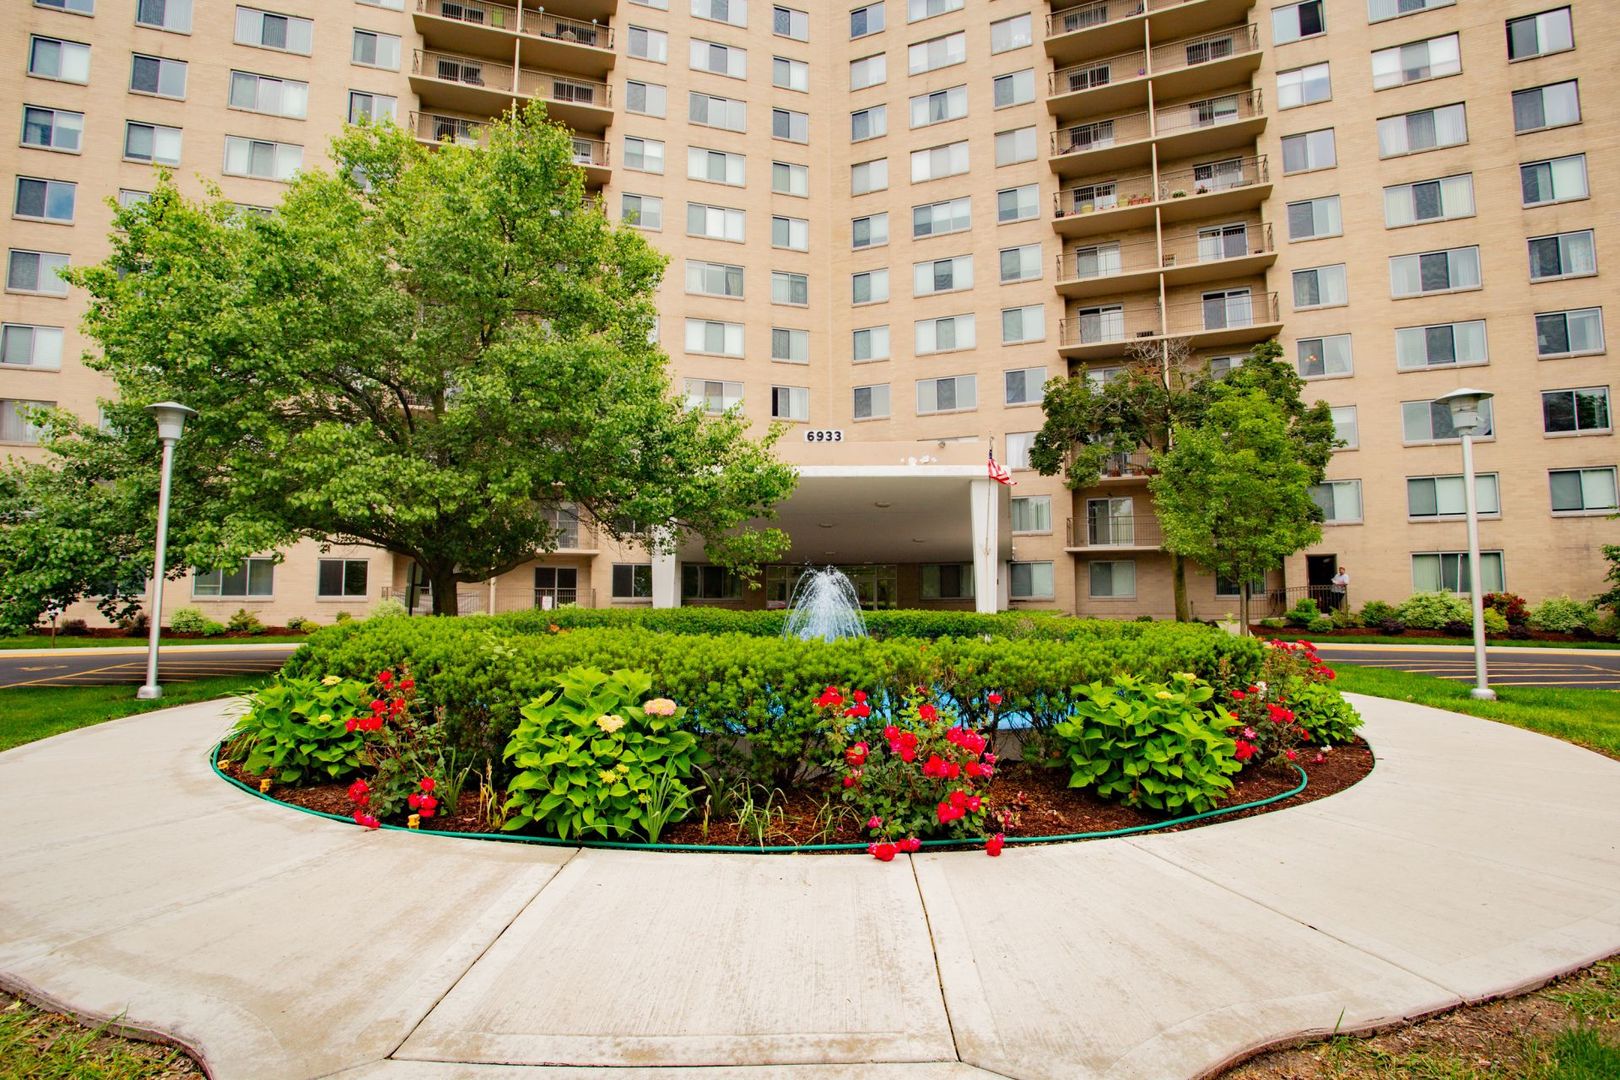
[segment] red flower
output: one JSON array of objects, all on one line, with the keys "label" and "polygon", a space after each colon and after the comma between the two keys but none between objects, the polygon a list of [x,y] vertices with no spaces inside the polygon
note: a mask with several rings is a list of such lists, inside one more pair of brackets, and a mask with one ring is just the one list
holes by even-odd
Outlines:
[{"label": "red flower", "polygon": [[978,812],[981,807],[981,800],[979,796],[975,795],[968,797],[965,801],[966,809],[970,812]]},{"label": "red flower", "polygon": [[1003,699],[1002,695],[996,692],[992,692],[986,696],[990,707],[997,707],[1002,703]]},{"label": "red flower", "polygon": [[982,756],[985,763],[992,766],[996,763],[997,759],[996,755],[992,754],[986,754]]},{"label": "red flower", "polygon": [[1235,700],[1243,701],[1246,697],[1246,694],[1242,691],[1238,690],[1231,691],[1231,697]]},{"label": "red flower", "polygon": [[415,810],[419,808],[422,797],[419,793],[412,793],[407,798],[407,803],[411,810]]},{"label": "red flower", "polygon": [[871,844],[868,849],[870,854],[879,861],[888,862],[893,861],[898,849],[895,843],[885,841]]},{"label": "red flower", "polygon": [[1323,675],[1327,680],[1331,681],[1336,679],[1336,673],[1333,669],[1327,668],[1323,668]]},{"label": "red flower", "polygon": [[390,705],[390,710],[391,714],[396,716],[402,713],[405,707],[405,702],[403,698],[395,698]]},{"label": "red flower", "polygon": [[945,761],[937,755],[930,755],[921,770],[924,776],[932,778],[943,778],[945,774]]},{"label": "red flower", "polygon": [[426,795],[421,798],[419,805],[422,816],[427,817],[433,816],[436,811],[438,801],[432,796]]},{"label": "red flower", "polygon": [[986,767],[977,762],[968,762],[963,769],[969,778],[978,778],[986,775]]},{"label": "red flower", "polygon": [[865,691],[856,690],[852,692],[852,699],[858,704],[863,704],[867,702],[868,696]]},{"label": "red flower", "polygon": [[357,779],[351,784],[347,790],[348,797],[352,800],[358,801],[370,792],[369,785],[362,779]]},{"label": "red flower", "polygon": [[860,766],[866,762],[869,750],[868,744],[862,741],[849,748],[845,753],[846,762],[852,766]]},{"label": "red flower", "polygon": [[1256,745],[1242,739],[1236,740],[1235,747],[1235,756],[1237,760],[1246,762],[1252,758],[1256,751]]},{"label": "red flower", "polygon": [[375,830],[379,828],[380,824],[379,820],[374,816],[368,813],[362,812],[357,812],[354,816],[354,820],[356,824],[371,830]]},{"label": "red flower", "polygon": [[953,780],[958,778],[961,774],[961,766],[954,762],[945,765],[944,778]]},{"label": "red flower", "polygon": [[1002,852],[1005,842],[1005,834],[997,833],[986,840],[986,853],[992,857],[998,857]]},{"label": "red flower", "polygon": [[918,706],[918,714],[921,719],[928,722],[935,722],[938,718],[938,713],[936,707],[929,703],[924,703]]},{"label": "red flower", "polygon": [[920,850],[922,843],[919,838],[913,836],[905,839],[899,842],[899,846],[902,850],[910,853],[914,853]]},{"label": "red flower", "polygon": [[882,823],[882,818],[874,814],[869,820],[867,824],[867,829],[877,829],[881,827]]},{"label": "red flower", "polygon": [[383,670],[377,674],[377,681],[386,687],[393,681],[393,674],[391,670]]},{"label": "red flower", "polygon": [[898,755],[903,762],[910,763],[915,761],[917,752],[914,745],[910,745],[902,744],[898,751]]},{"label": "red flower", "polygon": [[351,717],[346,720],[345,725],[345,730],[350,733],[356,731],[359,726],[359,719]]},{"label": "red flower", "polygon": [[420,782],[419,787],[424,792],[430,792],[434,790],[436,786],[436,781],[431,777],[424,777]]},{"label": "red flower", "polygon": [[834,687],[828,686],[816,700],[815,704],[822,707],[836,707],[842,705],[843,699],[839,691]]},{"label": "red flower", "polygon": [[845,709],[843,714],[846,718],[855,717],[864,719],[870,716],[871,710],[870,706],[864,703],[858,703]]},{"label": "red flower", "polygon": [[1285,756],[1287,760],[1292,761],[1297,760],[1297,755],[1296,751],[1292,749],[1285,750]]},{"label": "red flower", "polygon": [[882,732],[885,739],[894,742],[898,737],[900,733],[899,729],[895,725],[891,724],[885,727]]},{"label": "red flower", "polygon": [[372,731],[378,730],[382,727],[383,719],[380,715],[375,714],[370,717],[365,718],[361,720],[360,726],[363,730]]},{"label": "red flower", "polygon": [[967,800],[967,793],[961,790],[955,790],[950,793],[948,800],[953,809],[960,811],[964,808]]},{"label": "red flower", "polygon": [[952,806],[949,801],[941,801],[936,808],[936,815],[939,822],[944,825],[965,815],[965,810]]}]

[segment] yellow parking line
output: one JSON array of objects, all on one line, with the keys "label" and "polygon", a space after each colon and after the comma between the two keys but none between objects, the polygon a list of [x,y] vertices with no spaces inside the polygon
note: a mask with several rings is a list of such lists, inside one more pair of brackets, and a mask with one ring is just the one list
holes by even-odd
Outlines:
[{"label": "yellow parking line", "polygon": [[[0,689],[7,689],[49,683],[68,676],[59,675],[20,682],[4,684]],[[115,671],[128,665],[119,664],[95,669],[91,669],[81,672],[72,673],[73,677],[90,674],[95,674]]]}]

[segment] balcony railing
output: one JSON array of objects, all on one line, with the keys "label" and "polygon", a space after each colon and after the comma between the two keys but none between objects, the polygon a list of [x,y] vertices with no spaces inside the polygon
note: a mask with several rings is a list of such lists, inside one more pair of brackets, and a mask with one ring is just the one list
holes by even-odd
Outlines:
[{"label": "balcony railing", "polygon": [[1271,224],[1248,222],[1242,228],[1226,227],[1190,231],[1164,238],[1163,266],[1167,269],[1179,266],[1208,263],[1274,253]]},{"label": "balcony railing", "polygon": [[1085,281],[1156,270],[1159,266],[1158,241],[1152,237],[1140,240],[1085,245],[1057,255],[1057,281]]},{"label": "balcony railing", "polygon": [[1266,156],[1261,155],[1228,160],[1187,170],[1181,170],[1160,174],[1159,198],[1163,200],[1270,183]]},{"label": "balcony railing", "polygon": [[1259,88],[1156,109],[1155,118],[1155,135],[1163,136],[1238,122],[1263,115],[1263,98]]},{"label": "balcony railing", "polygon": [[481,58],[466,57],[430,50],[418,50],[414,52],[413,74],[473,87],[483,88],[502,93],[511,93],[514,87],[514,69],[512,65]]},{"label": "balcony railing", "polygon": [[1054,215],[1060,218],[1109,210],[1132,205],[1151,205],[1155,199],[1157,187],[1150,173],[1126,178],[1110,178],[1087,182],[1083,181],[1068,189],[1054,193]]},{"label": "balcony railing", "polygon": [[1124,343],[1139,338],[1151,338],[1160,335],[1161,323],[1157,302],[1149,306],[1133,309],[1108,309],[1100,311],[1081,311],[1060,321],[1059,338],[1061,347],[1076,347]]},{"label": "balcony railing", "polygon": [[1256,51],[1259,47],[1257,27],[1251,24],[1229,28],[1196,37],[1154,46],[1150,55],[1150,70],[1154,75],[1203,65],[1244,53]]},{"label": "balcony railing", "polygon": [[606,109],[611,107],[611,89],[607,83],[583,78],[521,68],[518,72],[518,93],[524,96],[540,98],[551,101]]},{"label": "balcony railing", "polygon": [[1145,50],[1133,51],[1068,67],[1055,71],[1049,75],[1049,90],[1054,95],[1081,92],[1145,76],[1147,72]]},{"label": "balcony railing", "polygon": [[1137,548],[1157,548],[1163,544],[1163,534],[1158,520],[1151,515],[1120,514],[1090,513],[1083,519],[1068,519],[1068,547],[1080,549]]},{"label": "balcony railing", "polygon": [[490,27],[503,30],[514,30],[519,26],[518,10],[515,6],[478,0],[418,0],[417,10],[424,13],[469,24]]},{"label": "balcony railing", "polygon": [[437,114],[412,112],[411,125],[418,139],[435,143],[448,141],[462,145],[482,145],[487,133],[487,123],[459,117]]},{"label": "balcony railing", "polygon": [[1057,281],[1085,281],[1268,254],[1273,252],[1271,227],[1267,224],[1251,222],[1238,227],[1225,227],[1192,231],[1164,236],[1162,246],[1157,238],[1083,245],[1056,255]]},{"label": "balcony railing", "polygon": [[551,40],[610,50],[615,46],[611,27],[599,23],[587,22],[560,17],[541,11],[523,10],[522,15],[522,31],[526,34]]},{"label": "balcony railing", "polygon": [[1053,12],[1047,19],[1047,36],[1066,34],[1112,23],[1144,13],[1145,8],[1143,0],[1096,0],[1096,2],[1086,3]]},{"label": "balcony railing", "polygon": [[587,607],[593,606],[593,590],[587,587],[568,588],[562,587],[549,587],[533,589],[534,607],[541,610],[550,610],[567,605],[575,605]]},{"label": "balcony railing", "polygon": [[1119,144],[1133,142],[1148,138],[1151,133],[1148,113],[1144,111],[1057,129],[1051,136],[1052,154],[1059,155],[1102,149]]},{"label": "balcony railing", "polygon": [[610,147],[606,142],[578,135],[572,135],[573,159],[576,165],[606,168],[610,165]]},{"label": "balcony railing", "polygon": [[1200,301],[1167,305],[1167,323],[1169,336],[1176,337],[1231,330],[1238,330],[1281,322],[1278,293],[1259,293],[1231,290],[1218,297],[1207,297]]}]

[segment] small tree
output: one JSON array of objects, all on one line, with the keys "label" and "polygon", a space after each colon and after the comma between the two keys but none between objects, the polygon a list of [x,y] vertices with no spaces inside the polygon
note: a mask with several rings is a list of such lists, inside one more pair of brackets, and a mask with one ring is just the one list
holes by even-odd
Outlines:
[{"label": "small tree", "polygon": [[1320,511],[1308,493],[1318,471],[1301,458],[1286,411],[1259,389],[1218,393],[1198,426],[1177,429],[1174,448],[1155,456],[1161,471],[1150,483],[1168,548],[1216,572],[1243,582],[1242,621],[1246,630],[1250,622],[1248,581],[1281,564],[1285,557],[1321,539]]}]

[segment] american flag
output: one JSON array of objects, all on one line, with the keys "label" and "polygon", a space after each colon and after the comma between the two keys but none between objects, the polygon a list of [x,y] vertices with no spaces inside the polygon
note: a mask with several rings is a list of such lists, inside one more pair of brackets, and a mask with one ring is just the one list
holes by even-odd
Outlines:
[{"label": "american flag", "polygon": [[997,463],[991,450],[988,457],[987,464],[988,477],[1004,485],[1015,487],[1016,483],[1008,469]]}]

